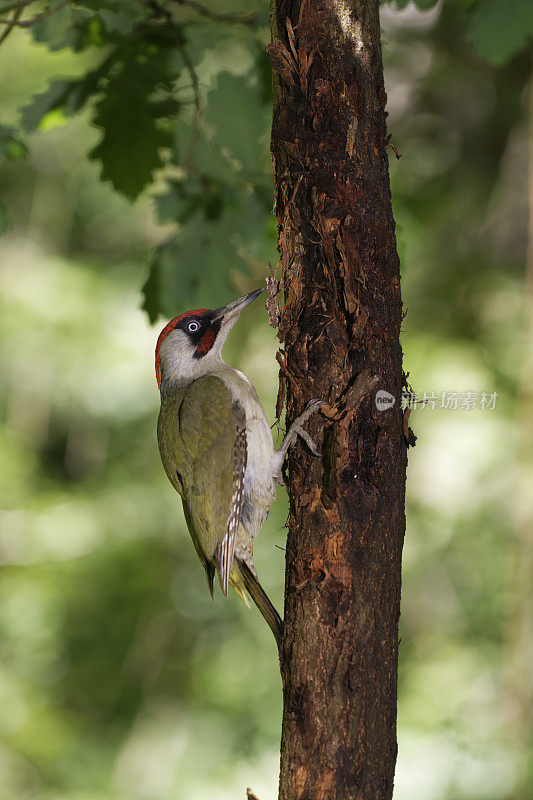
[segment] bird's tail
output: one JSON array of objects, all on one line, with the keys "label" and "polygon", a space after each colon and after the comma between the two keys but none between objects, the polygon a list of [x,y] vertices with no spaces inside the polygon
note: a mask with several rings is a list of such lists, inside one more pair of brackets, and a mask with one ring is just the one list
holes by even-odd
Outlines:
[{"label": "bird's tail", "polygon": [[246,601],[246,596],[243,591],[244,590],[249,594],[272,631],[276,640],[279,649],[281,649],[281,643],[283,631],[283,622],[258,580],[245,562],[235,557],[234,563],[238,568],[239,575],[237,577],[232,569],[230,580],[233,587],[242,598]]}]

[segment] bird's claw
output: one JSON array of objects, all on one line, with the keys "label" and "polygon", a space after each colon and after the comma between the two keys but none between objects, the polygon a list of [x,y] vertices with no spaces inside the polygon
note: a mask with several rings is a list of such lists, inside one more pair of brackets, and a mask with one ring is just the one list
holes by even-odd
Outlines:
[{"label": "bird's claw", "polygon": [[295,431],[306,443],[312,453],[316,456],[320,456],[320,452],[314,442],[310,435],[299,425],[295,426]]},{"label": "bird's claw", "polygon": [[293,422],[286,436],[282,446],[278,452],[282,463],[289,447],[295,440],[299,435],[306,443],[311,451],[315,456],[319,456],[320,452],[310,436],[303,428],[303,425],[318,408],[324,404],[322,400],[314,399],[307,403],[306,407],[303,413],[298,416]]},{"label": "bird's claw", "polygon": [[324,401],[314,398],[307,403],[305,411],[300,416],[294,423],[295,432],[304,440],[312,453],[316,456],[320,456],[320,452],[309,434],[302,427],[303,423],[324,404]]}]

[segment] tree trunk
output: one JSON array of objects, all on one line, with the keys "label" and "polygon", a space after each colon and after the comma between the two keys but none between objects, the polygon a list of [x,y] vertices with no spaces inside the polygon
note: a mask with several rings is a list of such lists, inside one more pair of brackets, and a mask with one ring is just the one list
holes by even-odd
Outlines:
[{"label": "tree trunk", "polygon": [[[285,633],[282,660],[284,703],[279,800],[379,800],[392,797],[396,751],[396,697],[406,453],[401,404],[403,378],[399,338],[402,315],[398,261],[390,196],[378,0],[278,0],[272,13],[273,43],[268,49],[275,77],[272,146],[276,186],[276,206],[285,303],[278,333],[286,348],[281,356],[279,407],[286,396],[288,422],[313,398],[325,399],[330,406],[310,420],[310,431],[322,448],[322,458],[313,457],[303,444],[293,448],[289,461],[290,516],[286,560]],[[378,410],[379,389],[393,396],[396,404]]]}]

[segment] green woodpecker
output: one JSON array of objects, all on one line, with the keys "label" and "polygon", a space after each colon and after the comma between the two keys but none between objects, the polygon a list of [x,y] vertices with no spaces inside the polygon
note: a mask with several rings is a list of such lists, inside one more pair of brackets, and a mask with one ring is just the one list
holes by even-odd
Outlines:
[{"label": "green woodpecker", "polygon": [[158,441],[162,462],[170,482],[181,496],[187,525],[198,555],[204,567],[211,596],[216,571],[224,596],[230,584],[248,605],[248,594],[258,607],[280,644],[283,622],[257,579],[252,553],[253,543],[274,499],[276,481],[281,482],[282,465],[288,448],[300,434],[316,454],[313,442],[300,425],[322,404],[313,400],[292,425],[280,449],[274,448],[269,422],[254,387],[244,374],[226,365],[221,356],[221,350],[227,336],[243,309],[259,295],[260,289],[228,305],[214,310],[203,309],[190,311],[173,318],[161,332],[156,345],[155,362],[156,375],[161,394],[161,407],[158,422]]}]

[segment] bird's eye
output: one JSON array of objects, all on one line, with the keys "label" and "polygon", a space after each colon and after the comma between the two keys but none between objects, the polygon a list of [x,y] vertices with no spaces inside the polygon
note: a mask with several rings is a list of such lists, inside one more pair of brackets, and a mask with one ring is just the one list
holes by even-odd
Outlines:
[{"label": "bird's eye", "polygon": [[188,325],[187,328],[189,332],[193,333],[198,331],[200,327],[199,323],[195,321],[191,321]]}]

